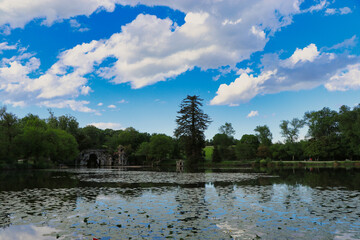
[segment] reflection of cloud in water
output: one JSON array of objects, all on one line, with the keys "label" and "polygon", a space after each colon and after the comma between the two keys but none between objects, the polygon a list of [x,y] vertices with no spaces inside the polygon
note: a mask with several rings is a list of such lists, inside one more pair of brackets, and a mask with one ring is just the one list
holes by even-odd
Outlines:
[{"label": "reflection of cloud in water", "polygon": [[272,187],[272,191],[273,193],[271,199],[273,202],[284,203],[282,202],[286,201],[286,197],[288,196],[289,192],[288,185],[284,184],[273,184]]},{"label": "reflection of cloud in water", "polygon": [[301,185],[297,185],[297,191],[300,197],[301,201],[305,202],[306,203],[310,203],[314,200],[311,199],[314,197],[312,197],[314,193],[313,194],[313,190],[310,187]]},{"label": "reflection of cloud in water", "polygon": [[38,240],[40,239],[45,240],[50,239],[54,239],[54,236],[45,236],[55,232],[56,232],[56,229],[45,226],[37,227],[39,226],[29,225],[20,225],[16,226],[16,225],[4,229],[0,229],[0,239],[3,240]]},{"label": "reflection of cloud in water", "polygon": [[[216,173],[185,174],[167,173],[148,173],[132,172],[122,173],[111,171],[90,171],[79,174],[87,182],[81,187],[46,189],[48,188],[28,189],[21,191],[0,191],[0,215],[0,226],[13,225],[0,231],[0,239],[10,239],[3,237],[5,232],[14,239],[20,239],[10,234],[34,232],[29,226],[27,231],[21,231],[20,227],[31,223],[38,226],[49,226],[60,230],[54,235],[59,234],[61,239],[75,239],[82,236],[86,239],[97,237],[117,239],[121,236],[150,239],[163,239],[168,236],[187,239],[227,239],[229,235],[243,239],[254,239],[256,235],[270,239],[310,239],[314,236],[322,236],[318,239],[332,239],[338,236],[344,236],[353,230],[352,237],[360,240],[360,226],[358,221],[360,214],[360,192],[333,188],[322,189],[307,187],[302,185],[274,184],[260,185],[255,181],[241,182],[241,178],[247,180],[259,175]],[[103,172],[103,181],[92,185],[86,180],[93,179],[100,179]],[[106,184],[108,175],[115,184]],[[129,177],[130,184],[122,184],[127,180],[125,176]],[[145,180],[159,184],[145,184]],[[30,236],[24,239],[34,239]],[[44,239],[41,235],[38,239]]]}]

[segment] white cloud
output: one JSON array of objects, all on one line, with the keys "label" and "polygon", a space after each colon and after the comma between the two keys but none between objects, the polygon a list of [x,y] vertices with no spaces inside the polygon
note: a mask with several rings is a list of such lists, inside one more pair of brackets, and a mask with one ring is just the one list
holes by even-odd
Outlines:
[{"label": "white cloud", "polygon": [[110,12],[114,10],[116,0],[50,0],[52,1],[44,0],[33,0],[29,1],[9,0],[2,0],[0,3],[0,26],[6,24],[12,28],[23,28],[26,24],[34,19],[43,19],[42,23],[46,25],[50,25],[57,21],[61,21],[64,19],[69,19],[75,16],[82,15],[89,16],[98,9],[102,9]]},{"label": "white cloud", "polygon": [[[124,1],[118,0],[119,4],[130,5],[135,5],[139,3],[151,6],[156,5],[164,5],[182,11],[186,14],[183,26],[178,26],[169,19],[160,19],[154,16],[140,14],[135,20],[123,27],[121,33],[113,34],[109,39],[80,44],[60,54],[59,59],[45,74],[34,81],[33,88],[41,91],[38,97],[48,99],[68,95],[75,97],[79,94],[88,94],[82,89],[90,89],[86,86],[87,80],[84,75],[95,71],[101,77],[108,79],[114,83],[130,83],[133,88],[139,88],[175,77],[198,66],[203,70],[214,69],[224,66],[234,67],[239,62],[250,57],[252,53],[263,50],[268,40],[265,31],[270,35],[292,22],[292,15],[300,13],[300,0],[282,0],[278,1],[258,0],[248,0],[240,4],[236,1],[219,2],[215,1]],[[63,18],[69,18],[75,15],[83,14],[88,15],[100,6],[104,6],[109,11],[113,10],[114,1],[97,2],[93,0],[85,4],[79,0],[67,14],[59,14],[58,10],[66,12],[67,7],[63,7],[63,2],[57,2],[58,9],[53,17],[46,15],[46,22],[50,24],[54,21]],[[115,63],[109,66],[98,68],[96,67],[108,58],[115,58]],[[47,8],[52,9],[53,5],[37,0],[31,9],[41,5],[45,5],[42,11]],[[29,15],[26,21],[20,19],[11,23],[11,26],[21,26],[30,19]],[[18,10],[18,5],[12,7],[6,0],[5,9],[13,9],[16,14]],[[71,19],[70,21],[75,28],[80,25],[76,20]],[[41,17],[38,12],[34,10],[33,17]],[[81,3],[86,9],[77,8]]]},{"label": "white cloud", "polygon": [[288,60],[289,65],[293,66],[299,62],[305,62],[307,61],[312,62],[319,56],[319,52],[315,44],[311,44],[306,47],[302,49],[301,49],[296,48],[295,52],[292,55]]},{"label": "white cloud", "polygon": [[340,14],[343,15],[351,13],[353,11],[348,7],[342,7],[344,8],[339,8]]},{"label": "white cloud", "polygon": [[253,111],[253,110],[247,115],[247,119],[248,118],[254,117],[259,115],[258,111]]},{"label": "white cloud", "polygon": [[325,87],[330,91],[346,91],[352,89],[359,89],[360,87],[360,63],[352,65],[348,65],[345,69],[339,70],[336,74],[331,77],[329,82],[325,84]]},{"label": "white cloud", "polygon": [[81,27],[83,26],[75,19],[71,19],[69,22],[71,27],[75,29],[80,32],[82,32],[89,31],[90,29],[85,27]]},{"label": "white cloud", "polygon": [[333,8],[328,8],[325,10],[325,14],[328,15],[333,15],[337,13],[338,12],[337,9]]},{"label": "white cloud", "polygon": [[293,91],[309,89],[323,85],[329,90],[337,90],[344,91],[350,89],[356,89],[360,87],[359,78],[359,73],[360,57],[350,56],[343,54],[337,55],[333,53],[325,52],[319,52],[315,44],[311,44],[303,49],[296,49],[293,55],[287,59],[281,60],[277,54],[267,54],[262,57],[262,69],[259,76],[249,75],[249,70],[241,72],[240,76],[228,85],[224,84],[220,85],[216,95],[210,102],[211,105],[227,105],[234,106],[248,101],[258,95],[271,94],[286,91]]},{"label": "white cloud", "polygon": [[97,113],[98,115],[98,112],[85,106],[86,105],[90,103],[87,101],[79,101],[71,100],[67,100],[65,101],[43,101],[38,104],[39,106],[43,106],[53,108],[69,108],[73,110],[74,111],[76,111],[88,113]]},{"label": "white cloud", "polygon": [[304,12],[310,12],[319,11],[323,9],[327,6],[328,6],[329,3],[325,0],[322,0],[321,2],[308,8],[309,9],[305,9]]},{"label": "white cloud", "polygon": [[108,108],[113,109],[117,108],[116,107],[115,105],[108,105]]},{"label": "white cloud", "polygon": [[12,50],[17,49],[17,46],[15,45],[8,45],[8,44],[7,42],[3,42],[1,43],[0,44],[0,53],[1,55],[2,51],[7,50]]},{"label": "white cloud", "polygon": [[81,95],[88,95],[91,91],[92,93],[92,89],[88,86],[82,86],[81,89],[81,93],[80,91]]},{"label": "white cloud", "polygon": [[326,50],[339,49],[344,48],[348,48],[355,47],[357,43],[357,36],[355,35],[349,39],[347,39],[340,43],[336,44],[333,46],[329,48],[325,48]]},{"label": "white cloud", "polygon": [[121,100],[117,102],[121,104],[125,103],[127,103],[129,102],[124,99]]},{"label": "white cloud", "polygon": [[326,15],[333,15],[338,14],[343,15],[347,14],[352,13],[352,10],[348,7],[344,7],[342,8],[327,8],[325,12]]},{"label": "white cloud", "polygon": [[26,105],[27,104],[23,101],[19,101],[5,100],[4,103],[6,105],[12,105],[14,107],[25,107]]},{"label": "white cloud", "polygon": [[103,130],[108,129],[119,130],[123,129],[123,128],[120,123],[103,122],[100,122],[96,123],[91,123],[87,125],[91,125]]},{"label": "white cloud", "polygon": [[102,104],[101,102],[96,105],[98,106],[103,106],[103,102]]},{"label": "white cloud", "polygon": [[[116,3],[133,6],[139,4],[151,6],[167,6],[185,13],[185,22],[181,27],[169,19],[160,19],[155,16],[140,14],[130,23],[122,27],[121,32],[113,34],[110,38],[81,44],[62,52],[58,57],[58,61],[42,75],[39,68],[40,60],[35,58],[3,60],[0,69],[0,84],[1,98],[19,102],[30,99],[27,103],[36,102],[56,103],[59,107],[60,101],[74,101],[80,94],[87,95],[92,91],[88,84],[87,74],[94,73],[117,84],[130,83],[133,88],[139,88],[172,78],[196,67],[203,70],[220,68],[224,66],[235,69],[237,63],[249,58],[255,52],[263,50],[270,36],[285,26],[291,24],[293,15],[305,12],[299,8],[303,0],[244,0],[240,3],[236,0],[221,1],[215,0],[188,0],[178,1],[156,0],[55,0],[51,1],[43,0],[24,1],[3,0],[0,4],[0,27],[8,26],[12,28],[22,27],[32,19],[43,19],[42,23],[48,25],[67,19],[76,28],[82,27],[73,17],[80,15],[88,16],[98,9],[113,11]],[[230,104],[235,105],[239,102],[248,100],[258,94],[266,93],[264,86],[279,71],[275,68],[265,70],[257,77],[243,73],[236,82],[229,85],[221,85],[217,96],[212,100],[212,104]],[[305,65],[320,58],[316,45],[294,52],[293,58],[289,60],[294,66]],[[326,7],[326,0],[318,5],[311,7],[307,11],[315,11]],[[108,58],[114,59],[114,63],[104,67],[97,67]],[[85,109],[72,107],[75,104],[64,104],[73,109]],[[235,88],[239,85],[240,90],[229,90]],[[245,82],[248,86],[243,86],[241,82]],[[247,87],[253,91],[247,92]],[[287,77],[282,76],[276,80]]]},{"label": "white cloud", "polygon": [[236,106],[240,103],[246,102],[257,95],[262,92],[262,84],[271,77],[271,76],[277,72],[269,71],[264,73],[263,73],[257,77],[243,73],[233,82],[228,85],[224,84],[221,84],[216,94],[217,94],[210,102],[211,105],[227,105]]},{"label": "white cloud", "polygon": [[75,74],[70,74],[63,76],[51,73],[51,69],[43,75],[37,78],[30,78],[29,75],[36,75],[39,70],[40,64],[40,60],[31,54],[27,53],[20,47],[18,51],[22,52],[20,55],[14,56],[8,59],[4,58],[0,60],[0,101],[3,101],[4,103],[22,107],[28,105],[35,105],[58,108],[69,108],[75,111],[93,113],[97,114],[96,111],[84,105],[90,104],[86,101],[77,101],[72,99],[80,94],[86,95],[92,91],[89,87],[84,85],[86,79],[79,77],[77,79]]}]

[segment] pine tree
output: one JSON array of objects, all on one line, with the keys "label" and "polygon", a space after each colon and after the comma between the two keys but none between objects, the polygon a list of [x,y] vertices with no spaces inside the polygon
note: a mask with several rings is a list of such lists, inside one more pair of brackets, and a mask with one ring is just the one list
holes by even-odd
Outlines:
[{"label": "pine tree", "polygon": [[203,112],[201,108],[203,99],[196,95],[192,96],[188,95],[182,102],[180,105],[180,109],[176,121],[177,125],[178,125],[174,132],[174,135],[181,140],[187,159],[187,163],[191,165],[197,164],[203,161],[203,156],[202,151],[205,146],[205,139],[204,132],[207,128],[211,121],[208,115]]}]

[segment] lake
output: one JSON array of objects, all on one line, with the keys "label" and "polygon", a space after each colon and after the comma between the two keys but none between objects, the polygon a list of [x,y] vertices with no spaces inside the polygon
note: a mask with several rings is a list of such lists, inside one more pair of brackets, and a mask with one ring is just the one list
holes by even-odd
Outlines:
[{"label": "lake", "polygon": [[151,169],[83,169],[72,169],[13,171],[0,172],[0,240],[33,239],[161,239],[167,238],[180,239],[360,239],[360,171],[355,169],[298,169],[261,171],[250,169],[208,169],[200,172],[188,173],[167,172]]}]

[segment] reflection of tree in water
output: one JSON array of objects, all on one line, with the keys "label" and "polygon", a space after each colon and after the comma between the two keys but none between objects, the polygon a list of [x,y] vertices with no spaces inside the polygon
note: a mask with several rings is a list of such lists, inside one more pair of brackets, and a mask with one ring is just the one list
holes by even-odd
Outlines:
[{"label": "reflection of tree in water", "polygon": [[24,189],[43,188],[51,188],[49,189],[58,188],[68,188],[78,186],[79,182],[71,173],[67,172],[61,172],[41,170],[20,170],[16,171],[0,172],[0,191],[20,191]]},{"label": "reflection of tree in water", "polygon": [[305,169],[290,169],[274,170],[270,173],[275,174],[281,176],[277,180],[276,178],[274,182],[287,184],[292,185],[300,184],[312,187],[312,188],[319,187],[345,187],[350,190],[360,190],[360,169],[335,169],[315,168],[311,171],[310,169],[303,170]]},{"label": "reflection of tree in water", "polygon": [[234,207],[234,203],[233,199],[237,196],[234,195],[234,185],[230,183],[216,183],[215,181],[214,185],[215,189],[220,201],[225,204],[227,208],[232,208]]},{"label": "reflection of tree in water", "polygon": [[178,217],[178,219],[181,223],[182,230],[188,231],[188,238],[192,235],[197,233],[204,228],[201,224],[208,221],[209,210],[207,207],[207,203],[205,199],[205,183],[198,183],[196,184],[189,184],[178,187],[175,195],[175,199],[178,204],[176,208]]}]

